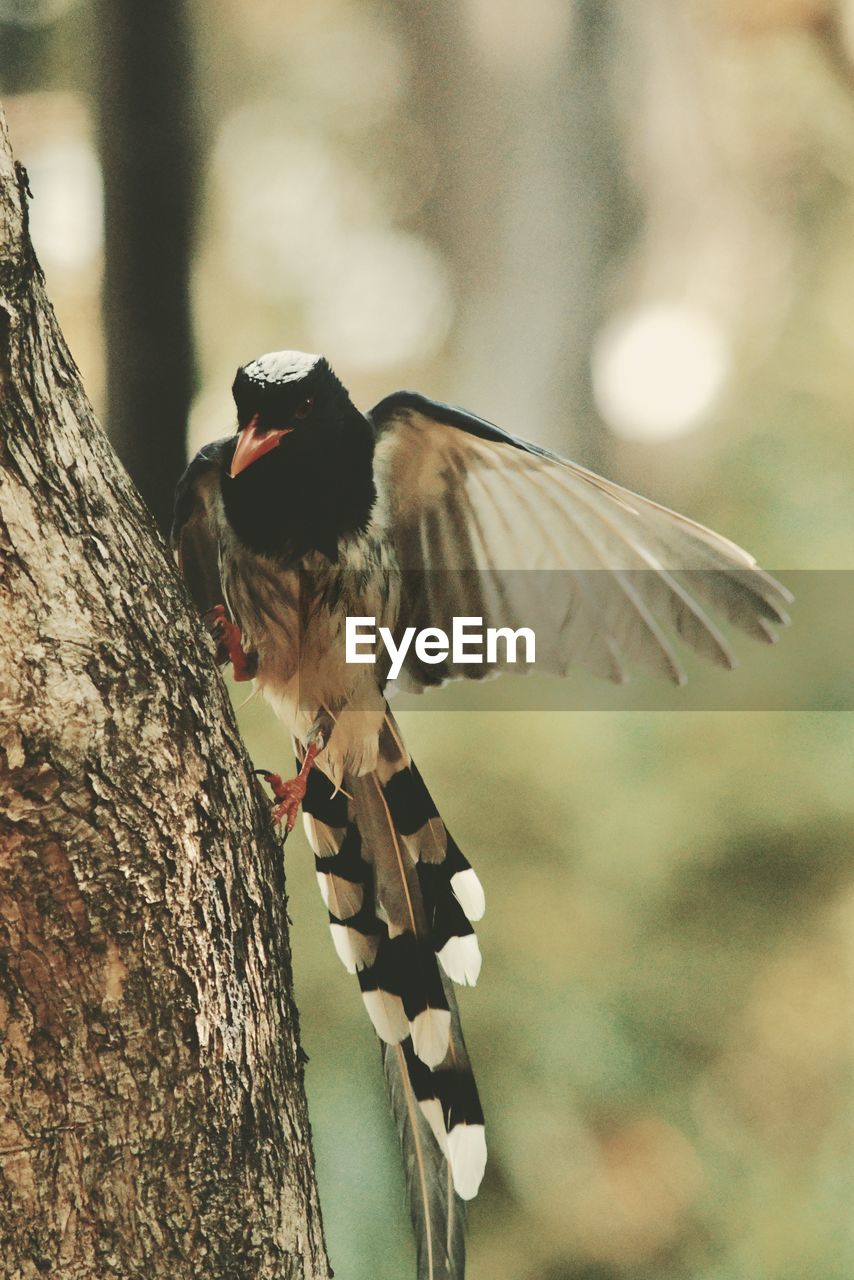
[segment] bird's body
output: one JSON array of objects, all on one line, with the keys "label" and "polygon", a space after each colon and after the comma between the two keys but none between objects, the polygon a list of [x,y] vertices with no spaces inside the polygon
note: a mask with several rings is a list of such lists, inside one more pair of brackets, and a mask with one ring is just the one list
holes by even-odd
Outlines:
[{"label": "bird's body", "polygon": [[[537,626],[539,669],[560,674],[579,664],[618,681],[633,663],[682,683],[678,640],[725,667],[734,662],[726,639],[698,599],[758,639],[773,640],[788,594],[743,551],[710,531],[474,417],[412,393],[395,393],[363,416],[322,357],[279,351],[240,369],[235,385],[239,433],[200,451],[178,489],[174,535],[182,568],[201,612],[226,602],[262,689],[294,739],[299,759],[319,749],[302,808],[338,955],[359,980],[365,1003],[382,1043],[388,1085],[404,1144],[422,1276],[462,1276],[461,1201],[476,1193],[486,1161],[483,1120],[450,983],[474,984],[481,960],[471,922],[483,913],[483,892],[474,872],[448,833],[408,753],[386,702],[388,663],[346,662],[345,620],[368,616],[397,636],[405,628],[445,627],[452,616],[477,616],[498,627]],[[401,682],[414,688],[509,668],[505,657],[472,668],[452,655],[427,658],[423,652],[408,655]]]},{"label": "bird's body", "polygon": [[336,719],[335,733],[330,734],[323,764],[327,774],[340,784],[346,771],[358,774],[375,764],[379,732],[385,712],[385,699],[370,667],[345,662],[344,636],[346,616],[376,616],[384,625],[395,626],[399,607],[399,578],[390,553],[369,530],[342,540],[339,563],[332,565],[321,552],[308,551],[294,568],[281,566],[266,556],[241,549],[226,557],[227,568],[223,572],[224,595],[234,616],[239,619],[245,647],[258,655],[257,678],[263,693],[296,739],[303,743],[324,710]]}]

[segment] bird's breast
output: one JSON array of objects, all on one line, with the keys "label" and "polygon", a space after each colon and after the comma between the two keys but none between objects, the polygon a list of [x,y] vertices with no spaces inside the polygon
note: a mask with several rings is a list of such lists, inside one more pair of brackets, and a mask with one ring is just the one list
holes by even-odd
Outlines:
[{"label": "bird's breast", "polygon": [[245,649],[255,651],[258,659],[257,680],[282,712],[284,706],[298,704],[305,714],[322,707],[333,712],[358,698],[367,684],[378,684],[375,667],[346,662],[346,617],[374,617],[379,625],[395,627],[399,608],[399,574],[392,554],[380,539],[363,535],[342,544],[338,562],[332,565],[321,553],[311,552],[295,566],[284,566],[272,558],[234,547],[224,560],[222,578],[229,608],[241,629]]}]

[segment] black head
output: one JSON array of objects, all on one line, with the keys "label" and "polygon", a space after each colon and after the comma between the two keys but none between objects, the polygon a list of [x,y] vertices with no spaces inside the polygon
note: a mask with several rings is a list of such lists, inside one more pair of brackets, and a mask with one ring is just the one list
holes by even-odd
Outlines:
[{"label": "black head", "polygon": [[226,515],[240,538],[255,550],[294,559],[315,548],[333,560],[337,559],[339,539],[366,527],[375,496],[372,474],[374,429],[354,405],[324,357],[290,351],[265,354],[238,370],[233,386],[239,429],[221,482]]}]

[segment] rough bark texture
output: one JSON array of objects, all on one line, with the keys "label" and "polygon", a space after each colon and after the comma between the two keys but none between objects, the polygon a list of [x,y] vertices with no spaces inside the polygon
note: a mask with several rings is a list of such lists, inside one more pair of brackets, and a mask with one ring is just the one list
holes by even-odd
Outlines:
[{"label": "rough bark texture", "polygon": [[0,556],[4,643],[0,648],[0,806],[0,1270],[4,1278],[275,1278],[327,1276],[292,999],[282,860],[201,627],[192,615],[147,513],[96,424],[51,310],[26,235],[25,201],[0,120]]}]

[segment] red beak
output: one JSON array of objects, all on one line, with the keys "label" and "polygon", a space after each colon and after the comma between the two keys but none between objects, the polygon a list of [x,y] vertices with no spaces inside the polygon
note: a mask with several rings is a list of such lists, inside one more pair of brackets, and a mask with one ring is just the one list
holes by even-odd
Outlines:
[{"label": "red beak", "polygon": [[230,469],[230,477],[234,478],[265,454],[278,446],[284,436],[290,433],[294,428],[275,429],[261,433],[256,429],[260,415],[256,415],[240,433]]}]

